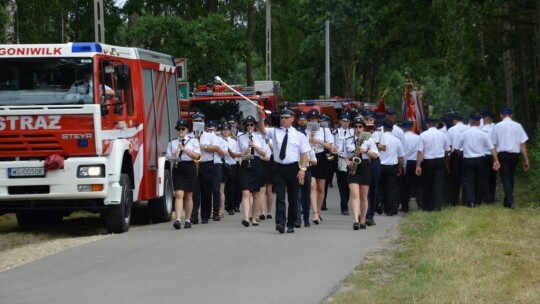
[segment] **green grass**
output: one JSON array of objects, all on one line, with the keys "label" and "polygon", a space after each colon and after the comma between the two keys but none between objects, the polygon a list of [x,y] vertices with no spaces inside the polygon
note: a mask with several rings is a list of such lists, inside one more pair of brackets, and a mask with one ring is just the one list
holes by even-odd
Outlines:
[{"label": "green grass", "polygon": [[540,209],[528,207],[509,210],[497,205],[490,205],[472,209],[462,207],[448,208],[440,212],[433,213],[413,211],[399,223],[402,236],[387,249],[370,255],[366,259],[343,284],[344,290],[336,293],[328,303],[357,303],[361,302],[380,303],[537,303],[540,299],[540,223]]}]

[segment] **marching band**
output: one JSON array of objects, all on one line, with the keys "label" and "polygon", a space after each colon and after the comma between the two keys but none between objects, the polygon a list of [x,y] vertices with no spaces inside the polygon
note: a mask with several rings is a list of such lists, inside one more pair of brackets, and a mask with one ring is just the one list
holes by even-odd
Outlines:
[{"label": "marching band", "polygon": [[[504,123],[494,124],[490,113],[472,114],[469,118],[469,124],[465,125],[459,115],[453,115],[453,124],[442,129],[438,120],[427,119],[420,135],[413,132],[413,121],[395,122],[395,110],[387,109],[385,114],[350,112],[339,115],[339,126],[325,126],[317,109],[301,114],[295,122],[295,113],[288,109],[280,111],[280,125],[272,126],[269,118],[264,119],[263,111],[259,108],[260,117],[246,116],[239,125],[237,115],[228,115],[220,125],[215,121],[204,121],[205,115],[201,113],[194,114],[191,122],[179,119],[175,127],[179,135],[168,144],[167,157],[172,167],[176,218],[173,224],[174,229],[181,229],[183,215],[185,228],[198,223],[200,210],[201,224],[220,221],[225,210],[229,216],[241,211],[238,205],[242,205],[243,218],[241,223],[244,227],[257,226],[261,220],[272,219],[272,204],[276,197],[275,214],[276,231],[293,233],[295,228],[321,224],[321,212],[327,189],[327,178],[335,172],[340,196],[339,206],[342,214],[347,215],[352,212],[354,230],[360,230],[375,225],[375,213],[393,216],[400,211],[409,212],[409,198],[414,197],[419,210],[438,211],[445,205],[457,205],[459,200],[459,186],[465,190],[461,201],[469,208],[494,201],[496,171],[500,169],[505,194],[504,207],[513,208],[513,173],[519,154],[523,154],[525,171],[529,166],[525,143],[528,139],[520,124],[512,120],[510,108],[501,110],[501,117]],[[449,184],[447,177],[459,179]],[[284,197],[288,193],[288,207]],[[335,160],[335,168],[330,164]]]}]

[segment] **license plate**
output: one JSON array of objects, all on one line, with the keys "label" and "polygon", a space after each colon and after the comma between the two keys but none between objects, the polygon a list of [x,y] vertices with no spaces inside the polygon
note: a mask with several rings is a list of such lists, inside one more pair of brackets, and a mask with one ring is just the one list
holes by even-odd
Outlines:
[{"label": "license plate", "polygon": [[27,167],[25,168],[8,168],[8,176],[11,178],[15,178],[34,177],[43,177],[45,176],[45,172],[44,168],[36,167]]}]

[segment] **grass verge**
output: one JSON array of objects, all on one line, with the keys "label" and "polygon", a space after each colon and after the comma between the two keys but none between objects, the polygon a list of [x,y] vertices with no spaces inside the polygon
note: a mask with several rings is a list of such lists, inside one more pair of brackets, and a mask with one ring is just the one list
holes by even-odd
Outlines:
[{"label": "grass verge", "polygon": [[513,210],[505,209],[498,205],[488,205],[473,209],[462,207],[448,208],[441,212],[433,213],[414,211],[404,218],[400,224],[401,236],[393,241],[393,245],[375,252],[368,256],[342,284],[342,288],[325,302],[330,303],[358,303],[362,302],[377,303],[538,303],[540,296],[540,244],[540,209],[533,207],[523,207]]}]

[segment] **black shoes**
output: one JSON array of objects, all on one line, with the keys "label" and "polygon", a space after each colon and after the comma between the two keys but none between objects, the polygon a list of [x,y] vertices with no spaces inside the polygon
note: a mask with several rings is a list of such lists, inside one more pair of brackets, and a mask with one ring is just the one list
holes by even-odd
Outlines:
[{"label": "black shoes", "polygon": [[237,213],[241,211],[240,210],[239,208],[235,208],[234,211],[235,212]]},{"label": "black shoes", "polygon": [[366,225],[368,226],[372,226],[376,225],[375,221],[372,219],[367,219],[366,221]]},{"label": "black shoes", "polygon": [[242,226],[243,224],[245,227],[249,227],[250,224],[249,223],[247,220],[242,220],[241,224],[242,222]]},{"label": "black shoes", "polygon": [[341,211],[341,214],[344,215],[350,215],[348,211]]},{"label": "black shoes", "polygon": [[362,229],[366,229],[367,228],[365,223],[360,223],[359,228]]},{"label": "black shoes", "polygon": [[191,227],[191,222],[185,222],[184,227],[184,229],[190,229]]},{"label": "black shoes", "polygon": [[181,224],[180,219],[179,221],[178,219],[174,221],[173,226],[176,230],[182,229],[181,228]]},{"label": "black shoes", "polygon": [[376,209],[377,210],[375,210],[377,214],[381,215],[383,212],[383,210],[382,205],[378,204],[377,203]]},{"label": "black shoes", "polygon": [[354,231],[355,230],[359,230],[360,226],[360,224],[358,223],[354,223],[353,226]]},{"label": "black shoes", "polygon": [[228,213],[229,215],[233,215],[236,213],[232,210],[229,210]]},{"label": "black shoes", "polygon": [[326,211],[328,210],[326,206],[322,206],[321,209],[321,210]]},{"label": "black shoes", "polygon": [[221,220],[219,216],[214,216],[213,219],[213,221],[220,221]]},{"label": "black shoes", "polygon": [[307,221],[304,223],[304,227],[310,227],[310,225],[309,221]]},{"label": "black shoes", "polygon": [[204,224],[208,224],[209,220],[207,219],[202,219],[201,223]]},{"label": "black shoes", "polygon": [[197,225],[198,223],[198,219],[194,218],[191,218],[190,220],[193,225]]},{"label": "black shoes", "polygon": [[283,234],[285,231],[284,226],[280,224],[277,224],[275,228],[280,234]]},{"label": "black shoes", "polygon": [[270,215],[266,215],[266,219],[272,219],[272,216]]},{"label": "black shoes", "polygon": [[259,220],[265,220],[266,218],[267,217],[263,214],[262,213],[259,217]]},{"label": "black shoes", "polygon": [[295,223],[294,227],[297,228],[301,228],[301,224],[299,223]]},{"label": "black shoes", "polygon": [[287,227],[287,233],[294,233],[294,227]]}]

